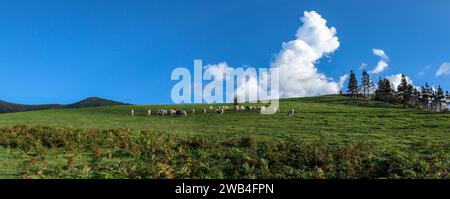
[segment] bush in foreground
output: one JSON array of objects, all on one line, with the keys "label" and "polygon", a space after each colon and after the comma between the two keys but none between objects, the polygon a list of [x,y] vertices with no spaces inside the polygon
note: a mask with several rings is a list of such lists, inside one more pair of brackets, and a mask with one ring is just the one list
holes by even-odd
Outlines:
[{"label": "bush in foreground", "polygon": [[379,149],[375,146],[361,142],[339,146],[329,145],[325,143],[304,144],[283,140],[259,140],[254,137],[190,137],[182,135],[157,133],[146,131],[134,131],[127,129],[115,129],[105,130],[93,129],[59,128],[44,126],[15,126],[0,129],[0,145],[20,152],[17,158],[22,160],[20,168],[20,177],[25,178],[133,178],[137,179],[152,178],[281,178],[294,178],[298,179],[311,178],[317,179],[338,178],[449,178],[450,158],[445,152],[446,148],[437,146],[423,146],[425,150],[412,150],[406,151]]}]

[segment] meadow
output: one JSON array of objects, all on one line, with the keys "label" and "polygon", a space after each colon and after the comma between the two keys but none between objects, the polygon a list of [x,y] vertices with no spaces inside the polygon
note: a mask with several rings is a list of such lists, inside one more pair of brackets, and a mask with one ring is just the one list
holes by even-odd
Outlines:
[{"label": "meadow", "polygon": [[[4,114],[0,114],[0,178],[449,178],[450,162],[450,114],[430,112],[378,102],[369,102],[335,95],[317,97],[289,99],[280,101],[281,113],[273,115],[262,115],[255,111],[227,111],[223,116],[210,112],[203,115],[201,111],[206,105],[164,105],[138,106],[132,105],[86,108],[58,109]],[[196,108],[196,114],[189,114],[188,117],[146,115],[148,109],[156,110],[160,108]],[[295,116],[287,116],[288,108],[294,108],[296,112]],[[137,112],[135,116],[130,115],[131,108]]]}]

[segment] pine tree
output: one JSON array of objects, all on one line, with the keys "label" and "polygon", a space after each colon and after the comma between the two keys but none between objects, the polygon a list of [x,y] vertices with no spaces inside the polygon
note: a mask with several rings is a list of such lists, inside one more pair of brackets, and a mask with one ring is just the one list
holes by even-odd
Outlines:
[{"label": "pine tree", "polygon": [[385,79],[380,79],[378,83],[378,88],[375,92],[375,96],[376,100],[386,102],[393,102],[393,98],[394,90],[392,89],[390,81],[388,79],[384,78]]},{"label": "pine tree", "polygon": [[397,88],[397,94],[399,102],[400,103],[404,106],[406,106],[410,104],[411,99],[413,96],[413,86],[410,84],[408,82],[404,74],[402,74],[401,79],[401,81]]},{"label": "pine tree", "polygon": [[449,110],[450,96],[449,92],[447,91],[446,90],[445,99],[445,104],[444,111],[448,111]]},{"label": "pine tree", "polygon": [[435,95],[435,106],[437,111],[442,111],[445,105],[444,106],[445,102],[445,99],[446,101],[443,90],[439,84],[438,89]]},{"label": "pine tree", "polygon": [[362,74],[362,85],[361,85],[363,93],[363,97],[366,99],[368,94],[370,91],[371,87],[371,83],[369,74],[364,70]]},{"label": "pine tree", "polygon": [[356,76],[352,70],[350,72],[350,76],[348,84],[348,92],[352,97],[356,97],[357,99],[358,95],[358,80],[357,82]]},{"label": "pine tree", "polygon": [[421,107],[420,106],[420,91],[416,88],[413,87],[412,103],[413,106],[417,108]]},{"label": "pine tree", "polygon": [[421,103],[424,109],[430,110],[430,104],[432,95],[431,91],[432,91],[428,84],[429,83],[425,83],[425,86],[422,86],[421,91]]}]

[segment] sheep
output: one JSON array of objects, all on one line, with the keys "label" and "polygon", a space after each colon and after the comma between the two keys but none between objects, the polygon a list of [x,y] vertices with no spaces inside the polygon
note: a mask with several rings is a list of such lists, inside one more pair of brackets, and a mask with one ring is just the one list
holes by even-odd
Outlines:
[{"label": "sheep", "polygon": [[209,106],[210,111],[211,110],[214,110],[213,106]]},{"label": "sheep", "polygon": [[181,116],[187,117],[187,112],[185,110],[181,110]]},{"label": "sheep", "polygon": [[157,115],[163,115],[161,116],[166,115],[167,115],[167,110],[163,109],[159,109],[157,112]]},{"label": "sheep", "polygon": [[219,114],[223,115],[224,114],[224,110],[219,108],[220,109],[216,109],[215,111],[218,115]]},{"label": "sheep", "polygon": [[234,105],[233,108],[236,112],[237,111],[240,109],[238,105]]},{"label": "sheep", "polygon": [[241,105],[240,110],[243,110],[241,111],[245,110],[245,107],[243,105]]},{"label": "sheep", "polygon": [[288,116],[292,116],[295,115],[295,110],[292,108],[288,110]]},{"label": "sheep", "polygon": [[265,106],[261,106],[260,109],[261,111],[265,111],[266,109],[266,107]]},{"label": "sheep", "polygon": [[195,109],[191,109],[190,113],[191,112],[193,114],[195,114]]},{"label": "sheep", "polygon": [[177,111],[173,109],[170,109],[169,111],[169,115],[173,115],[177,114]]},{"label": "sheep", "polygon": [[205,107],[203,110],[203,114],[206,114],[207,113],[207,109]]},{"label": "sheep", "polygon": [[131,116],[134,116],[134,109],[131,109]]},{"label": "sheep", "polygon": [[151,111],[152,113],[151,109],[148,109],[147,114],[148,112],[148,116],[151,116]]}]

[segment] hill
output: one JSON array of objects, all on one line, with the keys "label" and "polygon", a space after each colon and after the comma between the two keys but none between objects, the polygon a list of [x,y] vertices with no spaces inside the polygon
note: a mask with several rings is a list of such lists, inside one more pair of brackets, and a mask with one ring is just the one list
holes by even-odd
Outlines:
[{"label": "hill", "polygon": [[[450,143],[450,114],[429,112],[416,109],[406,109],[399,106],[378,102],[367,102],[346,97],[333,95],[327,96],[280,100],[281,113],[273,115],[262,115],[254,111],[246,111],[242,112],[230,111],[221,116],[211,112],[205,115],[201,113],[203,108],[210,105],[132,105],[93,107],[74,109],[57,109],[27,112],[0,114],[0,126],[10,126],[18,124],[31,125],[46,125],[62,127],[93,128],[107,129],[118,128],[127,128],[137,130],[145,130],[168,133],[179,133],[191,135],[224,135],[228,136],[239,135],[263,137],[273,139],[295,139],[304,142],[320,140],[335,144],[351,141],[364,140],[384,145],[404,147],[409,146],[414,142],[422,142],[433,141]],[[197,114],[190,114],[186,117],[166,116],[156,116],[155,111],[160,108],[171,109],[183,108],[187,110],[196,109]],[[287,111],[290,107],[296,109],[296,115],[292,117],[287,116]],[[153,116],[147,116],[147,109],[153,109]],[[130,109],[135,109],[135,116],[130,116]],[[88,103],[89,107],[97,104]]]},{"label": "hill", "polygon": [[66,105],[56,104],[31,105],[19,104],[3,101],[0,100],[0,113],[22,112],[27,111],[45,110],[49,109],[70,108],[80,108],[89,107],[106,106],[125,105],[129,105],[126,103],[118,102],[111,100],[101,98],[97,97],[90,97],[75,103]]},{"label": "hill", "polygon": [[[368,102],[341,96],[326,96],[280,100],[281,113],[273,115],[262,115],[255,111],[228,111],[223,115],[218,115],[210,111],[206,114],[200,112],[206,105],[132,105],[95,107],[72,109],[56,109],[27,112],[0,114],[0,164],[12,166],[0,168],[0,177],[40,177],[57,177],[106,178],[110,177],[129,178],[294,178],[447,178],[450,167],[450,114],[430,112],[402,107],[379,102]],[[155,116],[154,111],[160,108],[172,109],[181,108],[188,110],[195,108],[197,114],[190,114],[186,117],[176,116]],[[73,168],[69,164],[72,157],[76,159],[73,167],[77,173],[62,168]],[[295,116],[287,116],[288,108],[294,108],[296,112]],[[23,168],[24,164],[30,171],[23,173],[14,168]],[[26,162],[20,149],[30,155]],[[147,116],[147,109],[153,110],[153,115]],[[135,116],[130,115],[130,109],[135,109]],[[41,164],[44,171],[35,167]],[[36,157],[36,151],[42,155]]]},{"label": "hill", "polygon": [[108,106],[127,105],[129,105],[129,104],[101,98],[97,97],[90,97],[75,103],[63,106],[65,107],[63,108],[82,108],[89,107]]},{"label": "hill", "polygon": [[62,106],[63,105],[55,104],[35,105],[28,105],[12,103],[0,100],[0,113],[17,112],[27,111],[40,110],[52,109],[57,108],[61,108]]}]

